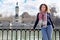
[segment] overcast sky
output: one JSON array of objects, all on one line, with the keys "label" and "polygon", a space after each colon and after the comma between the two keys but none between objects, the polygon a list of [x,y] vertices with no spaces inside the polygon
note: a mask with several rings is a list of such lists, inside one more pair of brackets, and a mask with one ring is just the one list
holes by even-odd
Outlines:
[{"label": "overcast sky", "polygon": [[19,15],[20,15],[24,12],[26,11],[27,12],[31,15],[35,15],[39,12],[39,8],[40,4],[44,3],[48,5],[50,8],[50,5],[54,4],[53,7],[55,5],[57,8],[58,13],[55,15],[60,16],[60,0],[0,0],[0,14],[3,14],[1,15],[6,16],[15,15],[15,10],[16,2],[18,2],[19,8]]}]

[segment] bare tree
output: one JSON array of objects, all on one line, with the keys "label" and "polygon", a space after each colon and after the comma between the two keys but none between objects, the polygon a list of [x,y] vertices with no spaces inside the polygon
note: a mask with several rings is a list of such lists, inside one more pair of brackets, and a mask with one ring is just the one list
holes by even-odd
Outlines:
[{"label": "bare tree", "polygon": [[52,6],[50,10],[51,14],[52,20],[55,25],[55,26],[59,26],[60,24],[60,18],[59,18],[56,16],[55,18],[54,13],[57,13],[56,7],[53,6],[53,8]]}]

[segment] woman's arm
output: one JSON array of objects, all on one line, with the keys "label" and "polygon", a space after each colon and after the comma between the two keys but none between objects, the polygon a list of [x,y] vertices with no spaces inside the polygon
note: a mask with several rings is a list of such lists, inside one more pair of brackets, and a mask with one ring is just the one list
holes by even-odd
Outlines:
[{"label": "woman's arm", "polygon": [[38,12],[37,16],[33,29],[35,29],[39,21],[38,17],[39,13]]},{"label": "woman's arm", "polygon": [[50,16],[49,19],[54,29],[54,25],[51,18],[51,14],[48,15]]}]

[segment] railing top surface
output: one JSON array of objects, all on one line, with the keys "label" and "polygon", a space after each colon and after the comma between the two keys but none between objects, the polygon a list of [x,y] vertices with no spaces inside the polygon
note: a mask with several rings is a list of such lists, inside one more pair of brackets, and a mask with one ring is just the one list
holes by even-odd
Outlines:
[{"label": "railing top surface", "polygon": [[[27,31],[28,30],[32,31],[35,30],[36,31],[37,30],[38,31],[42,29],[0,29],[1,30],[23,30]],[[60,29],[54,29],[54,31],[60,31]]]},{"label": "railing top surface", "polygon": [[[25,28],[27,29],[23,28],[18,27],[20,28],[16,27],[11,27],[13,28],[7,27],[0,27],[0,30],[41,30],[41,28],[35,28],[37,29],[30,28]],[[57,31],[55,30],[60,31],[60,28],[55,28],[52,30],[54,30]]]}]

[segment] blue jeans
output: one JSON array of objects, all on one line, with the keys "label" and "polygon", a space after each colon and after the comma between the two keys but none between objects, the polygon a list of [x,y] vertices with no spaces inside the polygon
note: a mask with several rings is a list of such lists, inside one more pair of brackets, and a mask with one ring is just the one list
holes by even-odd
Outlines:
[{"label": "blue jeans", "polygon": [[53,29],[52,25],[48,25],[46,28],[42,27],[41,29],[42,33],[42,36],[43,40],[52,40],[52,37]]}]

